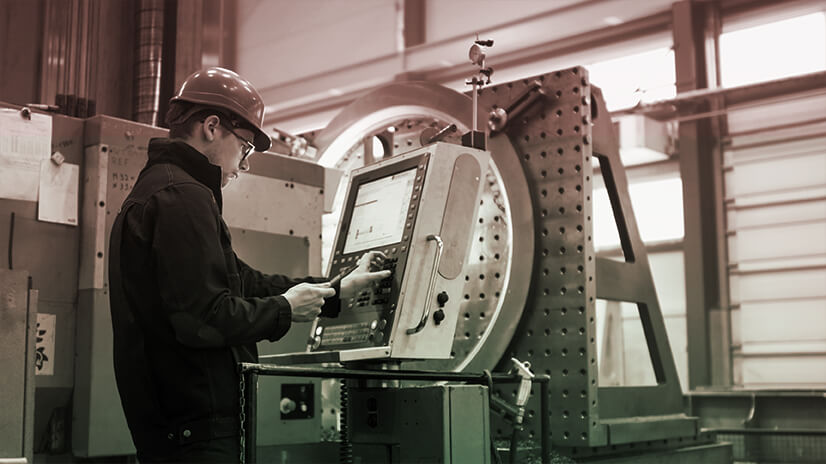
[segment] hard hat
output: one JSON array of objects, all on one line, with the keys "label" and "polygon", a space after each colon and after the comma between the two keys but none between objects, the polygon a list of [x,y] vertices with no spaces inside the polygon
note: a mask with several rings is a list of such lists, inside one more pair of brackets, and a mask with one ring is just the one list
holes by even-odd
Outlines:
[{"label": "hard hat", "polygon": [[183,101],[213,107],[226,109],[237,115],[247,122],[255,133],[254,142],[256,151],[265,151],[271,147],[271,138],[262,129],[265,108],[261,97],[252,84],[231,70],[219,67],[210,67],[194,73],[187,77],[176,96],[172,98],[169,102]]}]

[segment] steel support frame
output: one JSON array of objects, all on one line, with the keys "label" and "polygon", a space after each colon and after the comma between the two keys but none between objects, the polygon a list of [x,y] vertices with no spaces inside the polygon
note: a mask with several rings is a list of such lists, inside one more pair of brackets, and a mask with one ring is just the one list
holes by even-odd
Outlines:
[{"label": "steel support frame", "polygon": [[[534,372],[550,375],[550,422],[552,442],[561,453],[581,458],[597,455],[607,455],[654,446],[669,448],[710,442],[714,438],[699,432],[696,418],[684,416],[682,394],[646,254],[631,207],[628,185],[610,118],[600,91],[590,85],[585,68],[576,67],[482,90],[478,98],[482,108],[506,108],[528,88],[540,82],[543,97],[517,115],[509,115],[507,127],[491,137],[491,142],[506,136],[514,146],[527,180],[535,224],[534,237],[536,249],[528,299],[520,322],[504,360],[513,357],[531,362]],[[599,298],[637,303],[657,382],[656,386],[600,387],[597,362],[595,299]],[[621,238],[625,262],[597,259],[594,254],[592,212],[593,172],[592,155],[598,157]],[[536,412],[538,399],[534,393],[526,406],[529,412],[525,426],[530,436],[538,436]],[[499,387],[494,392],[507,399],[512,392]],[[507,368],[502,360],[499,369]]]},{"label": "steel support frame", "polygon": [[[684,250],[688,355],[688,385],[690,389],[713,385],[724,386],[731,385],[730,334],[725,262],[726,247],[725,242],[723,208],[723,185],[720,146],[720,127],[716,119],[705,118],[679,122],[679,160],[683,191],[684,213]],[[679,94],[709,88],[709,68],[716,81],[716,66],[708,66],[709,60],[716,63],[715,46],[707,46],[707,40],[714,44],[719,33],[719,13],[716,4],[691,0],[681,0],[673,5],[673,29],[678,99]],[[713,100],[698,102],[694,112],[707,112],[719,107],[721,102]]]}]

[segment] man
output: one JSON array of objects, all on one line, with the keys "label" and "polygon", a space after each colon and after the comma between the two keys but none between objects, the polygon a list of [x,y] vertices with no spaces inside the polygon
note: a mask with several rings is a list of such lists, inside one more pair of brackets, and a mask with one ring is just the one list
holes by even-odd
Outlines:
[{"label": "man", "polygon": [[211,68],[192,74],[171,101],[167,119],[170,128],[169,139],[150,140],[148,160],[114,222],[110,240],[110,298],[113,327],[115,376],[127,421],[140,462],[237,462],[240,450],[239,437],[240,422],[238,362],[257,362],[256,341],[281,339],[293,322],[311,321],[318,316],[336,316],[340,308],[339,290],[344,298],[353,295],[364,286],[389,276],[389,271],[370,272],[371,260],[382,260],[380,252],[364,255],[355,271],[334,286],[314,278],[295,280],[283,276],[262,274],[242,262],[233,251],[229,230],[222,218],[222,188],[249,167],[249,154],[269,149],[271,140],[262,129],[264,106],[260,96],[251,84],[230,70]]}]

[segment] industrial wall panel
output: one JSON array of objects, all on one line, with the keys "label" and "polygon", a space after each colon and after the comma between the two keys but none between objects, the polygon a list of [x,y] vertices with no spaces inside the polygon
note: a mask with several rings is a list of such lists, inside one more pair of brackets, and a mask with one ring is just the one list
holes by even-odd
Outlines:
[{"label": "industrial wall panel", "polygon": [[771,205],[755,208],[730,208],[728,215],[728,229],[733,230],[780,224],[809,221],[813,218],[826,217],[826,199],[816,199],[795,204],[787,204]]},{"label": "industrial wall panel", "polygon": [[24,271],[15,271],[0,269],[0,333],[3,344],[0,354],[0,368],[4,374],[0,378],[0,402],[3,406],[3,412],[0,416],[0,458],[21,458],[27,454],[24,449],[24,439],[26,430],[25,413],[27,390],[27,366],[34,363],[34,356],[28,347],[29,341],[28,328],[29,324],[28,273]]},{"label": "industrial wall panel", "polygon": [[745,142],[753,142],[757,139],[769,139],[774,135],[761,130],[775,127],[780,124],[786,125],[807,124],[823,116],[826,105],[826,95],[809,94],[791,98],[787,97],[758,105],[738,109],[727,114],[727,121],[730,132]]},{"label": "industrial wall panel", "polygon": [[[369,0],[343,4],[333,3],[324,8],[318,8],[311,3],[282,0],[267,2],[239,2],[238,46],[238,68],[265,96],[264,100],[273,103],[277,101],[266,97],[266,89],[278,84],[300,82],[308,76],[350,66],[355,63],[368,62],[377,57],[391,55],[397,52],[396,23],[396,8],[394,4],[379,0]],[[272,56],[277,56],[285,63],[302,63],[302,66],[284,66],[277,72],[273,72],[270,64]],[[347,53],[335,51],[335,43],[347,43],[351,45]],[[370,31],[371,40],[364,40],[363,33],[366,29]],[[273,18],[278,18],[280,27],[273,27]],[[330,89],[317,89],[323,92]]]},{"label": "industrial wall panel", "polygon": [[[821,340],[826,332],[826,298],[817,298],[813,299],[800,299],[793,301],[768,301],[745,303],[741,304],[739,311],[739,321],[742,331],[741,340],[745,343],[757,343],[762,342],[774,344],[779,342]],[[806,324],[794,324],[793,321],[806,321]]]},{"label": "industrial wall panel", "polygon": [[[0,253],[5,267],[27,271],[31,277],[33,288],[39,289],[40,312],[56,315],[55,332],[55,356],[51,359],[54,369],[54,375],[35,375],[33,382],[37,387],[36,393],[37,401],[33,427],[36,442],[39,446],[48,429],[47,424],[54,409],[69,406],[70,391],[74,378],[74,358],[75,316],[78,292],[79,227],[38,221],[37,202],[0,199]],[[50,115],[52,121],[51,152],[59,151],[65,158],[65,163],[83,166],[84,120],[58,115]],[[0,107],[20,108],[18,106],[0,103]]]},{"label": "industrial wall panel", "polygon": [[826,355],[773,356],[767,355],[765,356],[735,358],[735,366],[740,376],[739,381],[743,385],[775,387],[816,387],[826,383]]},{"label": "industrial wall panel", "polygon": [[826,269],[812,269],[738,275],[731,276],[732,297],[734,297],[734,290],[737,290],[738,299],[732,300],[741,303],[749,302],[795,300],[799,299],[820,298],[826,297]]},{"label": "industrial wall panel", "polygon": [[800,386],[826,383],[826,318],[826,165],[826,95],[794,95],[764,104],[729,111],[727,120],[731,137],[724,155],[726,168],[725,179],[727,231],[730,294],[733,307],[731,315],[735,383],[747,386]]},{"label": "industrial wall panel", "polygon": [[733,169],[726,174],[727,196],[737,198],[743,196],[788,190],[801,190],[826,184],[826,148],[822,152],[802,155],[795,154],[734,165]]},{"label": "industrial wall panel", "polygon": [[[281,235],[287,237],[293,236],[303,238],[302,252],[308,253],[310,266],[306,273],[313,275],[321,275],[321,249],[320,245],[321,225],[321,213],[324,202],[324,192],[322,187],[309,185],[295,181],[289,181],[252,174],[242,174],[240,178],[234,181],[224,189],[224,205],[223,216],[228,225],[241,229]],[[319,214],[306,214],[309,212],[319,212]],[[278,156],[276,155],[258,155],[262,156]]]},{"label": "industrial wall panel", "polygon": [[[746,261],[772,260],[819,255],[826,257],[826,235],[826,216],[822,220],[810,219],[804,222],[791,223],[755,228],[740,228],[737,232],[735,253],[730,253],[729,260],[731,264],[739,264]],[[778,239],[781,237],[795,238],[793,239]]]}]

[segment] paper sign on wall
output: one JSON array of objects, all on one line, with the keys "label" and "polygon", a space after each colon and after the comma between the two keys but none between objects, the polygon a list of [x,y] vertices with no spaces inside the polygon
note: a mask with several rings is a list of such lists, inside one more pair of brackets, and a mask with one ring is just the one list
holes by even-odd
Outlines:
[{"label": "paper sign on wall", "polygon": [[78,200],[79,166],[68,163],[57,165],[49,160],[43,160],[41,164],[39,188],[38,219],[42,221],[74,225],[78,225]]},{"label": "paper sign on wall", "polygon": [[36,375],[54,375],[54,361],[55,339],[56,315],[43,313],[38,313],[37,318],[35,358]]},{"label": "paper sign on wall", "polygon": [[4,198],[31,201],[37,201],[41,163],[50,157],[51,150],[52,116],[35,113],[30,113],[30,119],[24,118],[18,110],[6,108],[0,108],[0,198]]}]

